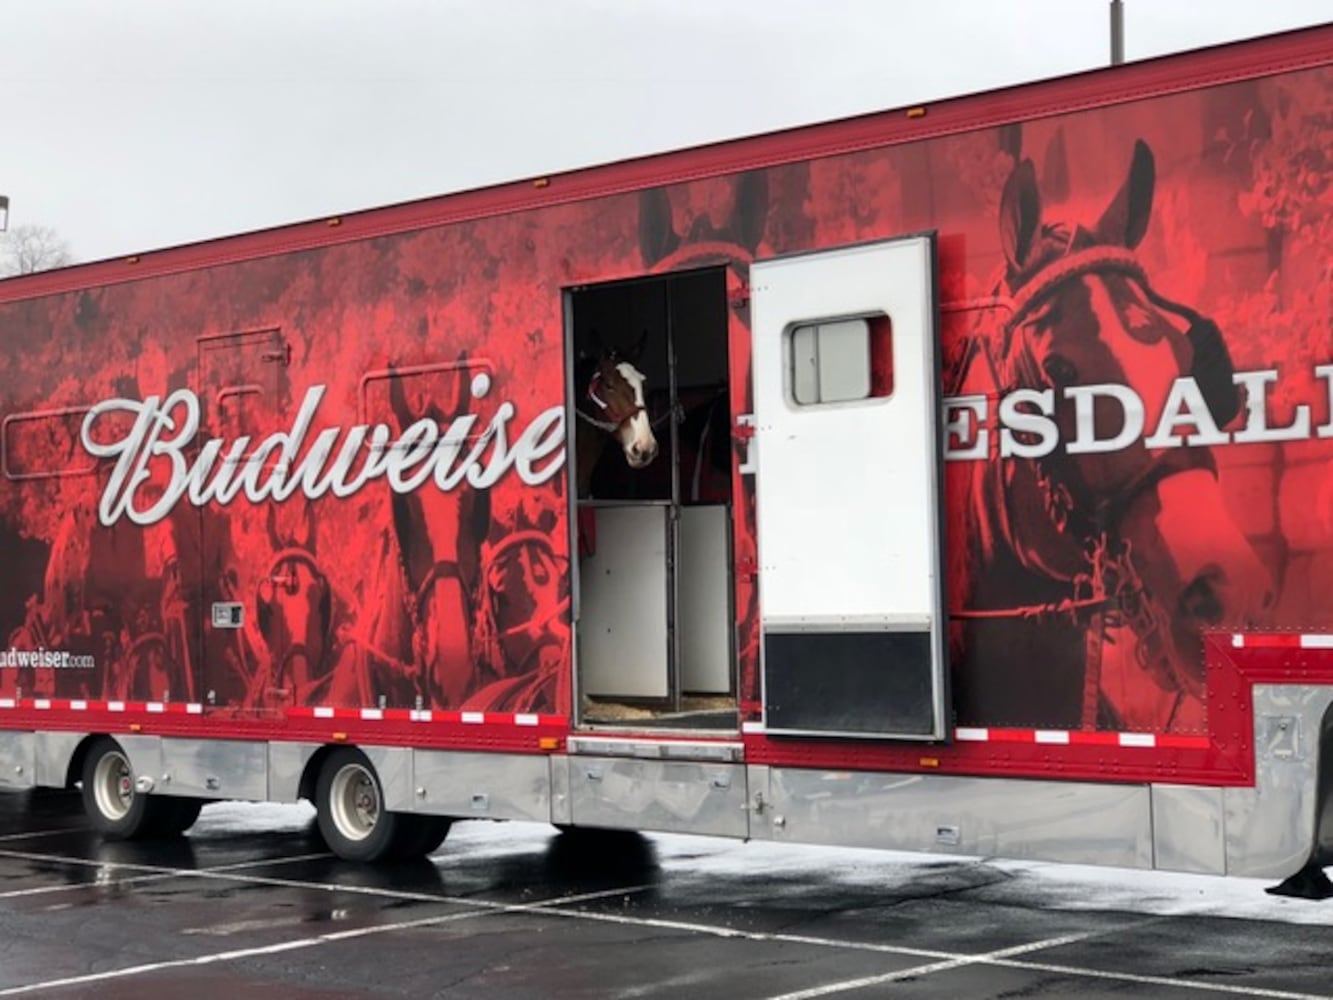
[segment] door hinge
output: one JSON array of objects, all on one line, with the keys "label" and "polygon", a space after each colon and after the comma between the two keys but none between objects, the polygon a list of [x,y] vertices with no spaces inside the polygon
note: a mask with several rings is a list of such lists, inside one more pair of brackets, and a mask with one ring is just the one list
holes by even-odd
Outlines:
[{"label": "door hinge", "polygon": [[757,470],[757,460],[755,436],[756,431],[754,414],[741,414],[736,417],[736,425],[733,430],[733,437],[736,442],[745,446],[745,457],[738,467],[738,474],[743,475],[754,475]]}]

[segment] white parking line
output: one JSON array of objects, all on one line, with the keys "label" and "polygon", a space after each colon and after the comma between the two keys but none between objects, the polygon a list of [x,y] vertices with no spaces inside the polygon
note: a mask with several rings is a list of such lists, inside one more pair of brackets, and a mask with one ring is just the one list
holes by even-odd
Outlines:
[{"label": "white parking line", "polygon": [[639,886],[572,895],[530,904],[516,904],[492,905],[467,911],[325,934],[276,944],[209,954],[186,959],[172,960],[0,989],[0,997],[15,996],[47,990],[97,983],[171,969],[196,967],[276,954],[315,947],[325,944],[398,931],[437,925],[501,913],[531,913],[557,903],[575,903],[645,890],[649,886]]},{"label": "white parking line", "polygon": [[87,832],[85,828],[63,828],[38,831],[33,831],[0,835],[0,842],[55,836],[65,834],[78,834]]},{"label": "white parking line", "polygon": [[1030,971],[1041,971],[1080,977],[1119,981],[1129,983],[1216,992],[1266,998],[1273,1000],[1329,1000],[1329,994],[1310,994],[1250,986],[1245,986],[1125,973],[1026,961],[997,961],[993,964]]},{"label": "white parking line", "polygon": [[[190,877],[468,907],[462,912],[327,934],[278,944],[145,965],[0,990],[0,997],[132,976],[168,969],[217,963],[284,952],[362,936],[435,925],[494,914],[537,913],[547,916],[744,940],[872,952],[935,960],[903,970],[833,983],[775,996],[769,1000],[810,1000],[973,965],[987,965],[1128,983],[1261,997],[1271,1000],[1329,1000],[1319,995],[1182,979],[1165,978],[1022,960],[1020,956],[1164,921],[1162,917],[975,954],[802,935],[748,931],[701,923],[567,909],[568,904],[633,894],[652,888],[647,885],[623,887],[520,904],[369,886],[344,885],[243,873],[243,869],[332,857],[327,853],[258,860],[202,869],[182,869],[126,862],[106,862],[0,848],[0,857],[146,872],[123,882],[186,876]],[[25,894],[33,890],[16,890],[14,894]]]},{"label": "white parking line", "polygon": [[981,954],[969,955],[957,955],[950,959],[925,965],[911,967],[893,972],[837,982],[772,997],[768,1000],[812,1000],[837,993],[877,986],[908,978],[914,978],[987,961],[1078,942],[1096,935],[1100,932],[1088,932],[1081,934],[1067,935]]},{"label": "white parking line", "polygon": [[1078,978],[1089,978],[1126,983],[1258,997],[1268,1000],[1329,1000],[1328,994],[1314,994],[1175,978],[1141,975],[1066,965],[1017,960],[1016,956],[1117,933],[1125,927],[1109,929],[1060,937],[971,956],[960,955],[952,959],[912,967],[894,972],[838,982],[773,996],[766,1000],[810,1000],[946,971],[971,965],[992,965],[1027,971],[1047,972]]},{"label": "white parking line", "polygon": [[[135,875],[117,879],[112,883],[116,886],[135,885],[174,878],[186,871],[194,873],[221,873],[272,864],[282,864],[330,858],[332,854],[328,852],[236,863],[193,870],[170,870],[156,871],[150,874]],[[0,900],[50,894],[102,887],[105,883],[82,882],[39,886],[0,892]],[[58,862],[75,863],[57,857],[47,859]],[[89,863],[87,859],[76,859],[84,867]],[[100,866],[106,863],[92,862]]]}]

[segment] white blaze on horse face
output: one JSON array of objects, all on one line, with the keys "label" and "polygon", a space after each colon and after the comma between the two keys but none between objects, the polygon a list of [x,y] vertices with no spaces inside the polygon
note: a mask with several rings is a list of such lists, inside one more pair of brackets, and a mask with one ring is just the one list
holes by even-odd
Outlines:
[{"label": "white blaze on horse face", "polygon": [[633,389],[638,412],[618,429],[617,434],[630,466],[637,469],[648,466],[657,456],[658,446],[647,415],[644,394],[645,376],[627,361],[617,364],[617,372]]},{"label": "white blaze on horse face", "polygon": [[1174,328],[1167,319],[1141,302],[1136,286],[1127,282],[1125,292],[1133,297],[1133,301],[1122,307],[1127,321],[1137,328],[1157,327],[1147,333],[1148,343],[1131,334],[1120,321],[1115,299],[1103,278],[1086,279],[1093,316],[1102,320],[1101,339],[1123,370],[1125,382],[1131,385],[1142,404],[1149,424],[1157,419],[1169,396],[1176,378],[1182,374],[1170,340]]}]

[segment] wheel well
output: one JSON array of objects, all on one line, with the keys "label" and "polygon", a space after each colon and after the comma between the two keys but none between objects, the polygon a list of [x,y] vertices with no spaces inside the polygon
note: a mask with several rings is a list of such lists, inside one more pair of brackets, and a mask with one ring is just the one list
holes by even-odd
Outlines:
[{"label": "wheel well", "polygon": [[1324,713],[1319,733],[1317,774],[1315,846],[1313,862],[1321,867],[1333,864],[1333,703]]},{"label": "wheel well", "polygon": [[66,773],[64,788],[74,788],[82,779],[85,762],[90,747],[98,740],[107,736],[107,734],[99,733],[93,733],[84,737],[77,746],[69,761]]},{"label": "wheel well", "polygon": [[298,797],[314,803],[318,778],[326,759],[337,750],[350,744],[327,744],[320,747],[310,758],[307,762],[300,778],[298,789]]}]

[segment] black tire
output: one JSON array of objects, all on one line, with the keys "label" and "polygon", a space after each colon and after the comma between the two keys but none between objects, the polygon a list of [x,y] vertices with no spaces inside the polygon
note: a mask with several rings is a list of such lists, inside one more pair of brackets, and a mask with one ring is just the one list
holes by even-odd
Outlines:
[{"label": "black tire", "polygon": [[181,832],[185,827],[172,831],[171,827],[178,814],[177,800],[142,795],[134,789],[135,778],[127,755],[117,742],[109,737],[99,737],[90,747],[84,761],[82,776],[82,797],[85,812],[95,831],[112,840],[144,839]]},{"label": "black tire", "polygon": [[398,840],[391,853],[394,858],[406,861],[418,860],[438,849],[446,838],[452,824],[452,818],[443,816],[410,814],[399,814],[398,819]]},{"label": "black tire", "polygon": [[160,833],[164,836],[177,836],[182,834],[192,826],[198,818],[205,801],[201,799],[182,797],[157,797],[149,802],[159,802],[165,807],[160,826]]},{"label": "black tire", "polygon": [[365,754],[355,748],[342,747],[335,750],[324,762],[317,781],[315,804],[320,832],[332,852],[346,861],[373,862],[392,856],[403,841],[404,815],[385,811],[383,793],[378,776]]}]

